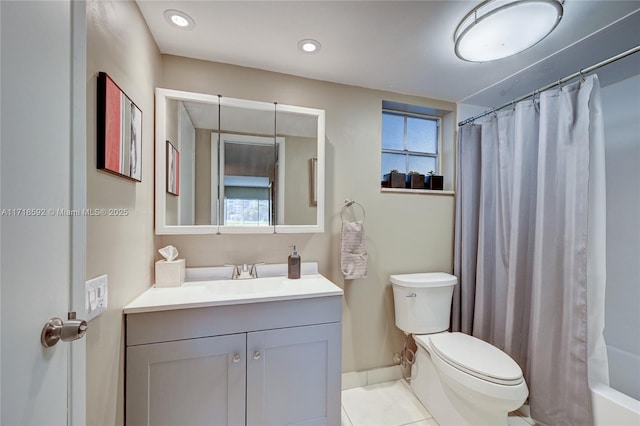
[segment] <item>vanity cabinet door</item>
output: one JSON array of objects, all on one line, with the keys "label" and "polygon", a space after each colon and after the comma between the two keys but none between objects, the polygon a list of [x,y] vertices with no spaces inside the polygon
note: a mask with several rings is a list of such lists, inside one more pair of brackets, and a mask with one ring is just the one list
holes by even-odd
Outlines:
[{"label": "vanity cabinet door", "polygon": [[341,359],[341,322],[247,333],[247,426],[304,425],[340,425]]},{"label": "vanity cabinet door", "polygon": [[126,422],[128,426],[149,425],[245,425],[246,333],[133,346],[127,347],[126,386]]}]

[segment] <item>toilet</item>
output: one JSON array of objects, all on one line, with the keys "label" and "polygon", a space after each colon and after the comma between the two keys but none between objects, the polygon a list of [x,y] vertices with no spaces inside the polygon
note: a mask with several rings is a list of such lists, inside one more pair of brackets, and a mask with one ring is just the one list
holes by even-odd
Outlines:
[{"label": "toilet", "polygon": [[515,361],[499,349],[479,339],[462,333],[448,332],[453,291],[458,279],[447,273],[417,273],[413,274],[391,275],[390,279],[393,287],[396,326],[413,337],[418,347],[411,370],[411,387],[415,395],[441,426],[460,426],[464,425],[483,426],[507,425],[508,413],[521,407],[528,395],[528,389],[520,368]]}]

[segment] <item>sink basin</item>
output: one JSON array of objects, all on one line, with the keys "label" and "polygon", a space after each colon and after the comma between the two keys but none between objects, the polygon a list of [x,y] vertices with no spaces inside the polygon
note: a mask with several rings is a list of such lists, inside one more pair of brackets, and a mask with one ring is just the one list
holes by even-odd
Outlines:
[{"label": "sink basin", "polygon": [[[227,280],[232,277],[235,266],[215,266],[211,267],[194,267],[186,268],[185,281],[187,282],[183,285],[191,285],[196,282],[209,281]],[[282,264],[262,264],[260,263],[256,265],[257,276],[261,278],[268,277],[286,277],[288,268],[286,263]],[[318,266],[317,262],[303,262],[301,265],[301,275],[309,275],[318,273]]]},{"label": "sink basin", "polygon": [[272,293],[282,291],[286,286],[288,279],[281,277],[264,278],[211,281],[207,281],[185,282],[182,287],[190,287],[195,286],[204,287],[205,290],[221,295],[246,295],[262,293]]}]

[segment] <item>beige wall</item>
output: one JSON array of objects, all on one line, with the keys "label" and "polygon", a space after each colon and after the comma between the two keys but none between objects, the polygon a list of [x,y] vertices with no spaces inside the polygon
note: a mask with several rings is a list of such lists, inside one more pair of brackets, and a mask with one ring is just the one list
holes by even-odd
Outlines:
[{"label": "beige wall", "polygon": [[[390,274],[424,271],[452,271],[452,261],[454,200],[452,196],[440,195],[381,193],[380,188],[380,157],[381,107],[382,99],[455,111],[455,105],[451,103],[311,80],[246,68],[164,55],[162,87],[239,98],[326,109],[326,179],[325,234],[257,235],[162,236],[161,245],[174,244],[190,266],[216,265],[260,262],[279,263],[286,262],[290,245],[296,243],[303,261],[319,261],[321,273],[345,289],[343,325],[343,373],[392,365],[392,355],[401,349],[403,335],[394,325],[393,297],[388,278]],[[346,197],[357,200],[366,210],[366,227],[369,256],[369,274],[367,279],[344,281],[339,269],[340,211]],[[456,123],[452,113],[448,122],[451,127]],[[452,139],[454,132],[452,128],[446,132]]]},{"label": "beige wall", "polygon": [[196,137],[195,150],[196,150],[195,171],[195,225],[212,225],[211,212],[211,200],[212,172],[211,161],[212,131],[207,129],[196,129]]},{"label": "beige wall", "polygon": [[[167,102],[166,139],[180,152],[178,133],[178,118],[179,102],[170,98]],[[177,225],[178,223],[179,197],[174,195],[166,195],[166,204],[165,221],[167,225]]]},{"label": "beige wall", "polygon": [[[87,8],[87,208],[125,208],[130,212],[127,217],[87,217],[87,279],[108,273],[109,285],[108,311],[90,322],[87,337],[87,425],[109,425],[124,424],[124,349],[122,308],[151,285],[156,244],[153,227],[154,197],[154,88],[160,84],[161,57],[136,5],[132,1],[88,0]],[[96,76],[98,71],[106,71],[143,112],[142,151],[142,182],[138,183],[96,170]]]}]

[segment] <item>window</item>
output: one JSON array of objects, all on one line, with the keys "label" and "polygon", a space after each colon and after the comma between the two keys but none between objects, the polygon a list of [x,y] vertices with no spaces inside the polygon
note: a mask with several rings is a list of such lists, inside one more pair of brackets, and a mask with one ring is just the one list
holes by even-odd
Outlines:
[{"label": "window", "polygon": [[225,198],[224,202],[225,212],[225,217],[224,224],[232,226],[236,225],[240,225],[244,226],[248,225],[269,226],[270,203],[269,200],[259,199],[261,200],[249,199],[237,199]]},{"label": "window", "polygon": [[225,176],[224,185],[224,220],[222,224],[232,226],[269,226],[271,223],[270,219],[271,209],[271,186],[268,177],[242,176]]},{"label": "window", "polygon": [[382,154],[381,177],[395,169],[402,173],[417,172],[421,174],[427,174],[432,170],[435,174],[439,174],[440,118],[433,116],[419,113],[398,111],[384,108],[383,101],[382,122]]}]

